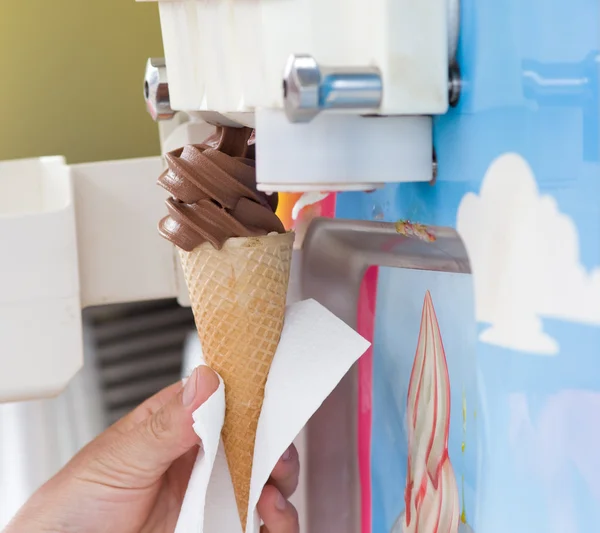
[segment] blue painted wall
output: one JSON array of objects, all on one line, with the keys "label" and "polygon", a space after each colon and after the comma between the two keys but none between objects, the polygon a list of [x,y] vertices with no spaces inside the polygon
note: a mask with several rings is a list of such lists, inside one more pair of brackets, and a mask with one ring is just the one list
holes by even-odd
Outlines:
[{"label": "blue painted wall", "polygon": [[[483,177],[493,160],[510,151],[523,157],[533,170],[540,193],[553,196],[560,211],[574,221],[579,235],[580,261],[585,270],[600,266],[600,86],[600,4],[595,0],[462,0],[461,38],[458,55],[464,85],[459,106],[434,121],[434,142],[439,164],[437,184],[399,184],[371,194],[349,193],[338,195],[337,217],[395,221],[403,217],[426,224],[455,226],[459,204],[467,192],[479,193]],[[471,523],[475,533],[593,533],[600,528],[600,330],[597,326],[544,318],[543,329],[560,344],[559,354],[546,358],[477,341],[475,369],[481,412],[478,421],[477,489]],[[378,312],[376,339],[391,335],[389,321]],[[381,277],[391,293],[398,290],[386,276]]]}]

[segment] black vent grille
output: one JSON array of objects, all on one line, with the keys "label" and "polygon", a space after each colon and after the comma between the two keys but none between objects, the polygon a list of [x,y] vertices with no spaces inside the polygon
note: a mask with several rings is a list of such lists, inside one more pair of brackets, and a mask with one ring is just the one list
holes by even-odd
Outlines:
[{"label": "black vent grille", "polygon": [[90,324],[95,349],[102,396],[108,423],[112,423],[159,390],[179,379],[181,375],[183,350],[186,336],[195,329],[191,309],[180,307],[175,300],[162,300],[151,302],[105,306],[85,309],[85,319]]}]

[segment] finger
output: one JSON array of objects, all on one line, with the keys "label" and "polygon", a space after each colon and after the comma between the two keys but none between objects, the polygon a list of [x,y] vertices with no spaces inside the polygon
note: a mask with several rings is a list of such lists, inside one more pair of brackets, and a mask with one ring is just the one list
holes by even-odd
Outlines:
[{"label": "finger", "polygon": [[286,500],[276,487],[268,484],[263,490],[257,506],[259,514],[263,520],[265,529],[270,533],[299,533],[299,524],[297,512],[293,505]]},{"label": "finger", "polygon": [[296,447],[292,444],[286,451],[276,465],[272,472],[269,482],[277,488],[285,498],[289,498],[295,491],[298,485],[300,469],[299,456]]},{"label": "finger", "polygon": [[156,482],[175,460],[200,442],[193,429],[192,413],[216,391],[219,385],[218,376],[206,366],[196,368],[185,385],[164,405],[127,431],[108,430],[89,446],[85,448],[75,460],[79,467],[78,477],[113,486],[128,488],[144,488]]},{"label": "finger", "polygon": [[170,489],[175,496],[177,502],[182,503],[189,482],[193,467],[195,463],[199,449],[196,445],[193,448],[174,461],[166,473],[166,479]]},{"label": "finger", "polygon": [[160,409],[178,393],[183,387],[182,381],[179,381],[161,390],[146,400],[129,413],[115,423],[113,427],[122,431],[126,431],[137,425]]}]

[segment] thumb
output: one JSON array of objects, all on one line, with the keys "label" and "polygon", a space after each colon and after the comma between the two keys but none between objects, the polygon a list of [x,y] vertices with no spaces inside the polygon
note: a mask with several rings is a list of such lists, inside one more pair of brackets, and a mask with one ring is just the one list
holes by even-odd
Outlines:
[{"label": "thumb", "polygon": [[84,454],[88,455],[88,461],[82,461],[86,466],[86,477],[91,478],[100,483],[126,488],[143,488],[153,483],[163,475],[174,461],[200,442],[193,428],[192,413],[216,391],[219,385],[219,379],[216,373],[206,366],[199,366],[192,373],[184,386],[162,406],[153,412],[149,407],[150,414],[135,425],[124,428],[115,427],[110,429],[98,439],[89,450],[84,450]]}]

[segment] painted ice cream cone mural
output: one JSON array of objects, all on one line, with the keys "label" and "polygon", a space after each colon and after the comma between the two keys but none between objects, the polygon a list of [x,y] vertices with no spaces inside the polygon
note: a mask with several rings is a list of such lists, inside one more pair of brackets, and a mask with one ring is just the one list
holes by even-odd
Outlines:
[{"label": "painted ice cream cone mural", "polygon": [[457,483],[448,452],[448,442],[450,423],[450,387],[447,363],[440,331],[431,296],[428,290],[425,297],[416,352],[411,374],[407,398],[408,460],[405,494],[405,509],[392,528],[392,533],[465,533],[471,529],[460,521],[459,498]]}]

